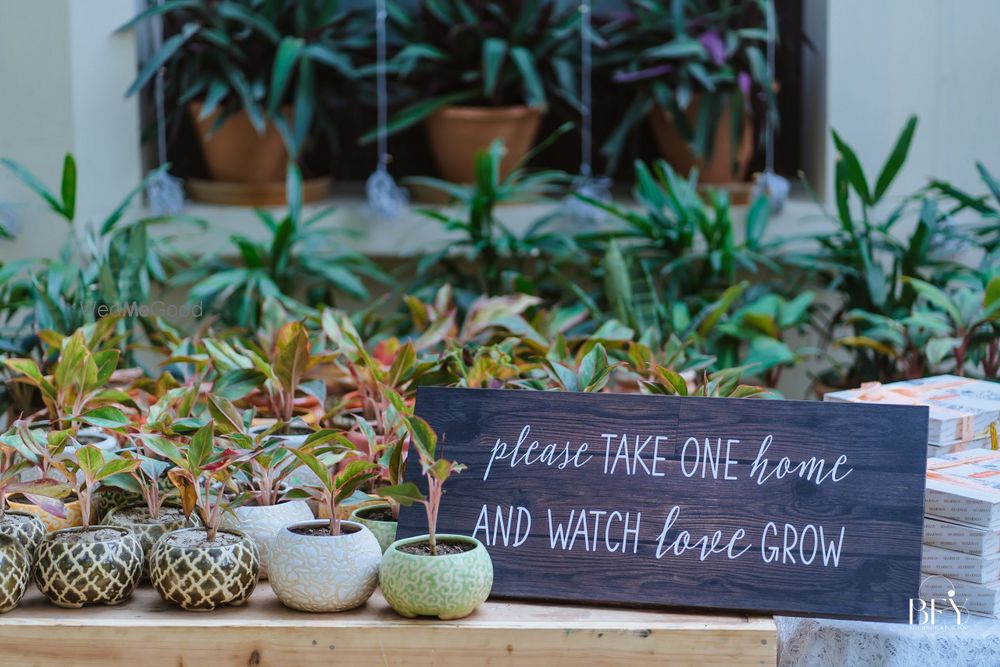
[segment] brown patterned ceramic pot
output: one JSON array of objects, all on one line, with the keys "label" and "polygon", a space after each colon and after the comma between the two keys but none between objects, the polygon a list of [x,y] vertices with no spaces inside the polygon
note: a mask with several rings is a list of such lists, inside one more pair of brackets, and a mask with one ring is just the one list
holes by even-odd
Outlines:
[{"label": "brown patterned ceramic pot", "polygon": [[61,518],[48,513],[39,506],[26,502],[22,502],[8,499],[8,505],[11,509],[37,517],[49,532],[82,526],[82,511],[79,500],[64,502],[65,517]]},{"label": "brown patterned ceramic pot", "polygon": [[260,566],[260,556],[256,545],[251,538],[235,530],[219,530],[214,542],[208,544],[205,529],[192,528],[169,533],[158,540],[152,550],[149,566],[151,583],[165,600],[177,604],[187,611],[210,611],[225,605],[237,606],[243,604],[251,595],[257,584]]},{"label": "brown patterned ceramic pot", "polygon": [[125,507],[118,507],[109,511],[102,522],[106,525],[125,528],[138,539],[143,549],[144,557],[144,575],[148,576],[150,556],[153,546],[161,536],[174,531],[199,525],[198,520],[193,516],[189,519],[184,517],[180,509],[175,507],[161,507],[160,515],[155,519],[150,518],[147,506],[143,504],[138,504]]},{"label": "brown patterned ceramic pot", "polygon": [[124,601],[131,595],[142,573],[143,553],[139,541],[125,528],[99,525],[85,530],[81,528],[64,529],[48,534],[37,550],[34,579],[40,591],[55,605],[68,608],[78,608],[88,604],[102,604],[113,605]]},{"label": "brown patterned ceramic pot", "polygon": [[27,551],[33,559],[39,545],[47,533],[45,526],[34,514],[24,512],[7,510],[0,522],[0,535],[7,535],[18,541]]},{"label": "brown patterned ceramic pot", "polygon": [[0,534],[0,613],[5,613],[17,606],[24,594],[30,576],[31,560],[28,552],[17,539],[6,534]]}]

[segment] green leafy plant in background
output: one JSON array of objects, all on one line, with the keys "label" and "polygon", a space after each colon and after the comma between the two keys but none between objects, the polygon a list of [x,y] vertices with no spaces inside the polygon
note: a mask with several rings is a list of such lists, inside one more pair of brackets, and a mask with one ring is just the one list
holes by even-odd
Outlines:
[{"label": "green leafy plant in background", "polygon": [[6,351],[21,355],[30,354],[39,340],[29,334],[45,329],[66,335],[98,318],[102,307],[108,312],[122,315],[116,326],[120,335],[119,349],[128,358],[128,346],[137,336],[140,317],[131,309],[150,304],[156,287],[163,286],[171,275],[191,260],[174,245],[181,234],[175,230],[180,223],[191,230],[205,227],[204,221],[185,216],[142,216],[134,219],[127,214],[135,199],[157,172],[167,169],[166,165],[149,175],[137,186],[100,222],[77,225],[77,169],[75,159],[69,154],[65,157],[58,194],[49,188],[31,172],[13,160],[3,159],[0,163],[46,203],[47,207],[67,223],[67,238],[57,259],[24,259],[11,262],[0,268],[0,312],[6,321],[19,322],[3,340]]},{"label": "green leafy plant in background", "polygon": [[375,263],[360,253],[344,249],[342,239],[351,232],[322,223],[334,212],[330,207],[308,215],[302,209],[302,183],[300,170],[293,164],[288,169],[287,189],[290,197],[288,211],[279,218],[260,208],[254,212],[265,228],[267,236],[261,241],[242,235],[232,235],[231,240],[236,256],[208,255],[193,266],[173,276],[171,284],[190,284],[189,303],[204,303],[204,308],[218,313],[225,322],[253,332],[262,323],[262,306],[268,298],[277,301],[295,317],[309,316],[316,305],[335,303],[340,293],[359,300],[367,300],[369,293],[360,276],[386,281],[387,277]]},{"label": "green leafy plant in background", "polygon": [[[627,12],[611,12],[599,20],[600,30],[607,44],[598,53],[599,67],[612,72],[612,79],[633,97],[620,123],[602,148],[612,171],[619,160],[627,139],[657,105],[668,111],[676,128],[698,158],[712,157],[717,129],[725,111],[729,111],[731,146],[739,146],[744,134],[744,119],[751,108],[757,107],[759,121],[767,114],[777,123],[777,110],[772,77],[768,70],[764,53],[768,40],[767,15],[774,10],[769,0],[735,0],[721,3],[708,0],[682,0],[670,2],[655,0],[627,0]],[[696,103],[697,111],[693,124],[688,122],[686,111]]]},{"label": "green leafy plant in background", "polygon": [[[922,190],[902,198],[890,206],[886,196],[904,164],[917,126],[917,117],[910,117],[874,182],[870,182],[852,148],[834,131],[833,138],[838,154],[834,176],[836,212],[824,214],[837,228],[812,237],[819,249],[787,255],[788,262],[814,274],[814,280],[836,291],[841,299],[837,308],[823,327],[827,334],[824,346],[832,340],[839,325],[848,323],[855,327],[854,336],[863,336],[872,317],[901,321],[908,316],[919,294],[915,280],[941,285],[969,271],[969,267],[943,256],[941,249],[970,238],[967,232],[947,222],[947,213],[941,210],[937,199]],[[854,352],[850,365],[835,378],[836,369],[821,380],[827,384],[853,386],[864,380],[893,380],[902,374],[892,357],[866,345],[856,345],[857,339],[849,339],[848,347]],[[897,238],[901,222],[909,216],[916,205],[919,211],[914,231],[907,237]]]},{"label": "green leafy plant in background", "polygon": [[292,0],[169,0],[146,9],[119,29],[124,31],[159,16],[175,31],[144,64],[126,94],[132,95],[151,83],[162,68],[166,73],[164,98],[174,102],[174,118],[186,112],[188,103],[201,102],[200,117],[206,119],[218,112],[213,125],[216,129],[237,113],[244,110],[258,133],[263,133],[268,122],[275,123],[292,158],[299,158],[317,126],[335,146],[336,129],[323,109],[331,104],[353,102],[359,62],[373,47],[373,24],[370,15],[346,0],[320,0],[312,3]]},{"label": "green leafy plant in background", "polygon": [[421,214],[440,223],[446,230],[459,236],[439,251],[425,255],[418,264],[418,278],[435,289],[444,282],[475,285],[475,293],[492,296],[511,291],[534,293],[541,291],[541,282],[547,277],[558,276],[556,266],[572,254],[575,248],[566,235],[545,229],[554,219],[556,214],[544,216],[531,225],[522,237],[505,227],[498,214],[497,207],[505,203],[541,201],[559,192],[569,179],[565,173],[553,170],[529,171],[525,166],[535,154],[543,150],[568,128],[564,127],[539,145],[506,176],[501,178],[500,165],[505,150],[501,140],[494,141],[488,149],[476,152],[476,179],[474,185],[464,186],[429,178],[411,178],[408,182],[428,186],[447,194],[461,206],[461,217],[444,210],[422,209]]},{"label": "green leafy plant in background", "polygon": [[[563,5],[553,0],[487,0],[471,3],[464,0],[418,0],[416,12],[407,3],[390,1],[389,10],[395,52],[389,64],[390,73],[396,77],[403,89],[403,96],[419,98],[395,114],[389,124],[389,132],[395,132],[418,123],[438,109],[455,104],[492,107],[524,104],[537,107],[548,107],[553,96],[564,99],[574,107],[578,106],[578,28],[579,14],[575,5]],[[372,131],[363,139],[372,141],[376,135]]]}]

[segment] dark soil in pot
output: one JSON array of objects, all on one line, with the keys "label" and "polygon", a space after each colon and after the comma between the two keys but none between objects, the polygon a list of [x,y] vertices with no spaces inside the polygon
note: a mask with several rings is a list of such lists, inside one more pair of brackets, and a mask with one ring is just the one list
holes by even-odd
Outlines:
[{"label": "dark soil in pot", "polygon": [[369,508],[363,508],[357,512],[357,516],[366,520],[372,521],[395,522],[397,520],[393,517],[391,509],[383,506],[376,506]]},{"label": "dark soil in pot", "polygon": [[437,550],[437,554],[432,554],[431,547],[429,542],[420,542],[422,543],[405,544],[396,548],[405,553],[423,556],[430,556],[434,555],[438,556],[459,554],[467,552],[476,548],[476,544],[467,542],[438,542],[436,546]]},{"label": "dark soil in pot", "polygon": [[[289,528],[292,533],[309,536],[331,536],[328,525],[319,526],[302,525]],[[360,527],[347,524],[341,524],[341,534],[351,534],[359,531]]]}]

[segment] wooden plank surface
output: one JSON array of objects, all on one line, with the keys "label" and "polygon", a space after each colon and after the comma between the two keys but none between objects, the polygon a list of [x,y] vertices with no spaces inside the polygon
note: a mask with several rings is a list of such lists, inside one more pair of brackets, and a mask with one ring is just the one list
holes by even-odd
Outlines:
[{"label": "wooden plank surface", "polygon": [[[437,531],[474,536],[486,545],[495,564],[494,597],[568,602],[660,605],[883,619],[905,619],[909,599],[917,596],[921,552],[928,410],[924,407],[759,400],[421,387],[417,393],[416,412],[435,429],[445,456],[469,467],[446,483]],[[424,508],[416,505],[402,509],[398,533],[401,538],[427,532]],[[406,479],[427,488],[412,447]]]},{"label": "wooden plank surface", "polygon": [[775,665],[777,648],[776,629],[771,617],[731,614],[675,613],[578,606],[488,602],[466,619],[445,622],[434,619],[404,619],[393,613],[378,593],[362,608],[337,614],[307,614],[283,608],[264,581],[244,608],[225,608],[209,613],[188,613],[162,602],[154,590],[144,586],[125,604],[115,607],[89,607],[79,610],[63,610],[50,605],[37,590],[30,589],[21,607],[0,617],[0,666],[79,667],[127,665],[146,667],[240,667],[267,665],[286,667],[394,665],[523,665],[543,667],[560,664],[621,666],[659,664],[682,665]]}]

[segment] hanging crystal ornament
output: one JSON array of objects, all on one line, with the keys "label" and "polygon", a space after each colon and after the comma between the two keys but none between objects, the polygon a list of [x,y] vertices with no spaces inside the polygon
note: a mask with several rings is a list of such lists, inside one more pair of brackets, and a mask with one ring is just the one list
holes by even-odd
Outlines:
[{"label": "hanging crystal ornament", "polygon": [[577,222],[584,224],[593,224],[606,219],[606,214],[601,209],[579,198],[583,197],[603,202],[611,202],[610,179],[606,177],[597,177],[593,174],[592,159],[592,75],[591,0],[581,0],[579,11],[581,15],[580,26],[581,52],[581,158],[580,171],[571,184],[571,195],[565,199],[563,207],[566,215]]},{"label": "hanging crystal ornament", "polygon": [[368,207],[373,214],[383,219],[395,219],[408,206],[408,196],[405,189],[398,187],[388,170],[389,157],[387,144],[388,134],[388,100],[386,62],[387,55],[386,34],[387,12],[385,0],[376,0],[376,25],[377,59],[376,71],[377,87],[377,141],[378,161],[377,170],[367,179],[366,188]]},{"label": "hanging crystal ornament", "polygon": [[[789,180],[774,173],[774,128],[773,117],[772,113],[765,113],[765,170],[756,176],[755,189],[755,196],[766,195],[769,199],[769,203],[772,214],[779,214],[788,198],[790,187]],[[768,37],[767,44],[767,64],[770,82],[774,80],[775,66],[775,44],[777,39],[776,28],[774,24],[774,5],[773,0],[769,0],[767,6],[766,17]]]},{"label": "hanging crystal ornament", "polygon": [[[164,70],[162,66],[157,73],[154,86],[157,134],[157,167],[150,174],[147,181],[146,191],[150,209],[154,215],[176,215],[182,210],[184,202],[184,194],[181,180],[168,173],[166,162],[166,128],[164,94]],[[153,53],[159,52],[162,44],[162,13],[152,23]],[[155,6],[161,6],[163,0],[155,0]]]}]

